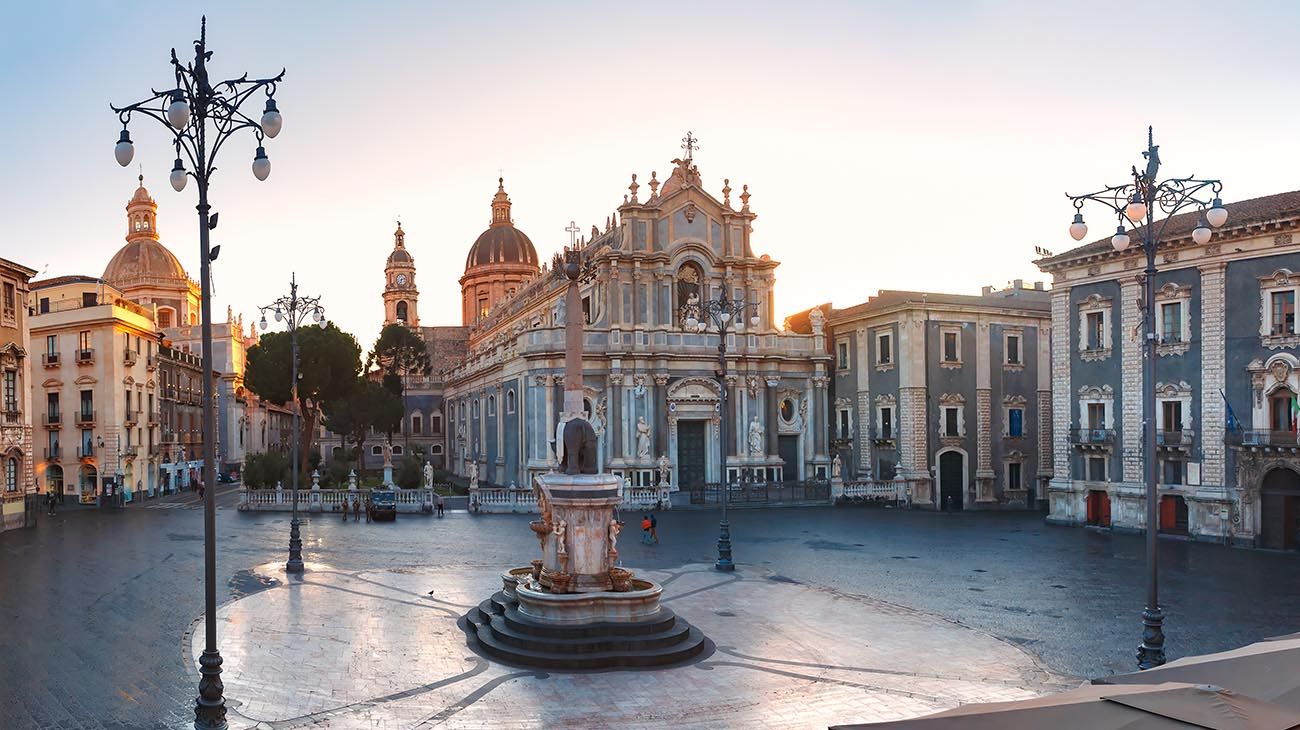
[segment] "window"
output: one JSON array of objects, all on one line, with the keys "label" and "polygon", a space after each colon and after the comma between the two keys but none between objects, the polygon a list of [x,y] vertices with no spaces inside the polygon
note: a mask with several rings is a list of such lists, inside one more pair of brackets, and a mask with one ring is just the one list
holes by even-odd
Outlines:
[{"label": "window", "polygon": [[1166,459],[1162,461],[1162,483],[1166,485],[1182,485],[1184,482],[1184,470],[1185,462],[1180,459]]},{"label": "window", "polygon": [[98,303],[96,294],[92,291],[82,292],[82,307],[94,307]]},{"label": "window", "polygon": [[844,371],[850,367],[849,358],[849,343],[846,341],[841,341],[837,343],[837,368]]},{"label": "window", "polygon": [[1105,428],[1105,423],[1106,407],[1104,403],[1089,403],[1087,406],[1087,425],[1089,429],[1101,429]]},{"label": "window", "polygon": [[1182,342],[1182,302],[1168,302],[1161,305],[1160,311],[1161,319],[1161,343],[1167,343]]},{"label": "window", "polygon": [[850,418],[850,409],[840,409],[838,412],[838,418],[837,422],[838,430],[838,438],[846,439],[851,437]]},{"label": "window", "polygon": [[1274,393],[1270,398],[1270,412],[1269,417],[1270,429],[1274,431],[1293,431],[1296,424],[1294,408],[1295,395],[1288,390],[1283,389]]},{"label": "window", "polygon": [[5,474],[5,483],[7,492],[13,492],[17,491],[18,485],[18,463],[16,458],[11,457],[6,459]]},{"label": "window", "polygon": [[13,283],[7,281],[3,283],[3,315],[6,320],[12,320],[16,319],[17,303],[16,289]]},{"label": "window", "polygon": [[877,335],[877,363],[883,365],[892,364],[892,339],[891,334],[887,333]]},{"label": "window", "polygon": [[893,438],[893,430],[892,426],[893,416],[893,408],[888,406],[880,408],[880,438],[888,440]]},{"label": "window", "polygon": [[478,319],[482,319],[487,316],[489,308],[487,297],[480,297],[478,300]]},{"label": "window", "polygon": [[438,456],[443,455],[443,447],[439,444],[433,444],[431,447],[431,455]]},{"label": "window", "polygon": [[956,407],[945,407],[943,410],[944,417],[943,430],[944,435],[948,437],[956,437],[960,436],[959,417],[960,409]]},{"label": "window", "polygon": [[418,435],[423,435],[423,418],[419,415],[413,415],[411,418],[411,429],[413,434]]},{"label": "window", "polygon": [[59,417],[59,393],[56,392],[47,393],[47,413],[50,418],[49,420],[53,421]]},{"label": "window", "polygon": [[1022,364],[1021,355],[1021,337],[1018,335],[1007,335],[1005,351],[1006,359],[1006,364],[1017,365]]},{"label": "window", "polygon": [[50,312],[50,301],[48,297],[40,297],[38,304],[38,312],[42,314]]},{"label": "window", "polygon": [[398,301],[396,307],[396,319],[402,322],[406,322],[408,318],[408,306],[406,301]]},{"label": "window", "polygon": [[1271,292],[1271,335],[1293,335],[1297,333],[1296,326],[1296,295],[1295,290]]},{"label": "window", "polygon": [[89,456],[93,455],[94,442],[93,439],[93,430],[84,428],[81,432],[81,444],[79,456]]},{"label": "window", "polygon": [[[496,405],[495,396],[489,396],[487,400],[487,415],[492,416],[496,416]],[[587,410],[590,412],[590,409]]]},{"label": "window", "polygon": [[1162,430],[1168,432],[1176,432],[1182,430],[1182,400],[1169,400],[1162,403],[1163,426]]},{"label": "window", "polygon": [[442,432],[442,419],[441,414],[435,413],[430,416],[430,428],[432,433],[436,434]]},{"label": "window", "polygon": [[15,413],[18,411],[17,390],[17,372],[12,370],[6,370],[3,374],[3,404],[5,413]]},{"label": "window", "polygon": [[57,460],[62,456],[59,453],[59,431],[51,431],[47,433],[47,452],[50,457]]},{"label": "window", "polygon": [[396,456],[401,455],[405,452],[402,445],[392,445],[392,453]]},{"label": "window", "polygon": [[83,420],[93,420],[94,407],[93,398],[93,391],[83,389],[80,393],[80,409]]},{"label": "window", "polygon": [[1087,481],[1103,482],[1106,481],[1107,461],[1105,457],[1097,456],[1090,456],[1087,460]]},{"label": "window", "polygon": [[943,360],[946,362],[959,362],[960,358],[958,332],[943,332]]},{"label": "window", "polygon": [[87,350],[91,349],[91,331],[81,331],[78,335],[78,348],[81,350]]},{"label": "window", "polygon": [[1097,350],[1104,349],[1103,345],[1105,332],[1104,328],[1105,320],[1103,312],[1090,312],[1086,314],[1086,349],[1091,350]]},{"label": "window", "polygon": [[371,448],[371,455],[379,456],[383,454],[382,446],[378,445],[373,445]]},{"label": "window", "polygon": [[1018,490],[1022,489],[1022,463],[1018,462],[1009,462],[1007,465],[1006,489],[1011,490]]},{"label": "window", "polygon": [[53,335],[46,336],[46,351],[47,355],[55,355],[58,353],[57,346],[57,336]]},{"label": "window", "polygon": [[170,328],[172,325],[173,317],[171,309],[161,308],[158,311],[158,326],[161,328]]},{"label": "window", "polygon": [[1008,420],[1008,434],[1010,437],[1017,438],[1023,437],[1023,426],[1024,408],[1009,408],[1007,412]]},{"label": "window", "polygon": [[516,395],[515,390],[511,389],[506,392],[506,410],[507,414],[513,414],[516,410]]}]

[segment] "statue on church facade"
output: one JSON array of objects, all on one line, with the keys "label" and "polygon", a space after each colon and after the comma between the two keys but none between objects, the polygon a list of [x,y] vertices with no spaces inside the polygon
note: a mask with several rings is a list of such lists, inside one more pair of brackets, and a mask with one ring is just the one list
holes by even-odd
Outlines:
[{"label": "statue on church facade", "polygon": [[478,468],[476,460],[471,460],[468,465],[466,474],[468,482],[468,488],[473,490],[479,488],[478,480],[479,478]]},{"label": "statue on church facade", "polygon": [[636,427],[637,458],[646,459],[650,458],[650,428],[644,417],[639,416]]},{"label": "statue on church facade", "polygon": [[748,433],[748,440],[749,454],[752,456],[763,456],[763,444],[765,431],[757,415],[753,417],[749,426]]},{"label": "statue on church facade", "polygon": [[831,464],[831,478],[837,480],[842,478],[843,461],[840,455],[836,452]]},{"label": "statue on church facade", "polygon": [[665,453],[661,453],[661,455],[657,461],[658,479],[658,486],[664,486],[668,485],[671,471],[671,465]]}]

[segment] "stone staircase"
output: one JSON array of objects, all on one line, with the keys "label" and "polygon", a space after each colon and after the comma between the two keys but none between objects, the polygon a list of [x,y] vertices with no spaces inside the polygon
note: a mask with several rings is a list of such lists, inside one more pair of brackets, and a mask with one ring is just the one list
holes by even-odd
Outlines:
[{"label": "stone staircase", "polygon": [[648,668],[681,664],[713,650],[712,645],[699,630],[675,615],[670,608],[664,607],[653,618],[627,623],[604,623],[570,626],[547,624],[520,614],[515,600],[503,591],[499,591],[463,616],[458,624],[468,634],[470,646],[492,658],[507,664],[561,670],[590,670],[620,668]]}]

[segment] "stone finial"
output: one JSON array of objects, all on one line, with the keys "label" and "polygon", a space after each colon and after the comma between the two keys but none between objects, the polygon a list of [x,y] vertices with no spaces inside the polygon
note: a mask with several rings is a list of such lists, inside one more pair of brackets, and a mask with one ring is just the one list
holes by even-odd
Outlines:
[{"label": "stone finial", "polygon": [[600,233],[597,225],[593,224],[592,227],[591,236],[593,241],[599,237]]},{"label": "stone finial", "polygon": [[658,197],[658,190],[660,186],[660,183],[657,179],[657,172],[652,170],[652,176],[648,186],[651,188],[651,196],[650,200],[656,200]]},{"label": "stone finial", "polygon": [[629,186],[629,190],[631,194],[630,199],[631,204],[638,204],[637,192],[640,186],[637,182],[637,176],[634,172],[631,176],[631,183]]},{"label": "stone finial", "polygon": [[724,179],[724,187],[721,189],[724,197],[723,201],[723,205],[728,208],[731,208],[730,195],[732,189],[729,185],[729,179]]},{"label": "stone finial", "polygon": [[747,184],[742,186],[742,193],[740,196],[742,203],[742,212],[749,212],[749,201],[751,194],[749,193]]}]

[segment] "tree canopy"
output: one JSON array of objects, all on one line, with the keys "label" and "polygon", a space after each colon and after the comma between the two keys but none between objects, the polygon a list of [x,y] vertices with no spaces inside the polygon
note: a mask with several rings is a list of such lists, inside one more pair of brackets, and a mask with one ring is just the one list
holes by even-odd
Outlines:
[{"label": "tree canopy", "polygon": [[367,369],[377,364],[382,374],[384,385],[399,396],[404,392],[405,378],[412,375],[427,377],[433,369],[425,340],[404,324],[394,323],[384,326],[367,359]]},{"label": "tree canopy", "polygon": [[403,415],[402,399],[377,382],[360,377],[351,392],[342,398],[330,402],[325,405],[324,425],[332,432],[341,436],[356,447],[359,453],[372,429],[382,433],[391,433],[399,428]]},{"label": "tree canopy", "polygon": [[[310,454],[323,404],[341,399],[350,393],[356,385],[361,368],[360,349],[355,337],[328,323],[322,327],[315,325],[300,327],[297,333],[299,357],[298,405],[302,414],[299,464],[305,469],[306,455]],[[262,336],[259,343],[248,349],[245,382],[247,388],[265,400],[282,405],[292,400],[291,373],[291,335],[287,332],[274,332]]]}]

